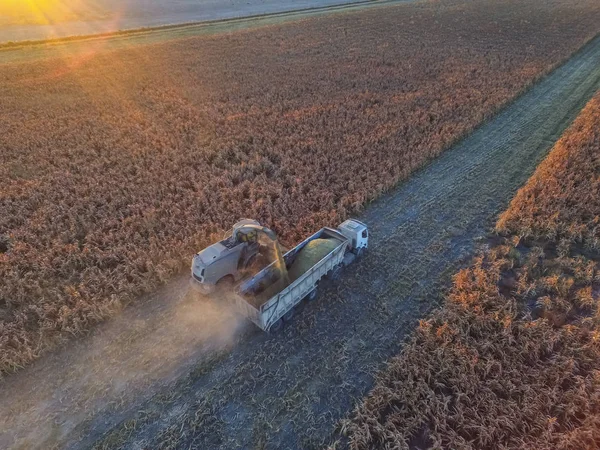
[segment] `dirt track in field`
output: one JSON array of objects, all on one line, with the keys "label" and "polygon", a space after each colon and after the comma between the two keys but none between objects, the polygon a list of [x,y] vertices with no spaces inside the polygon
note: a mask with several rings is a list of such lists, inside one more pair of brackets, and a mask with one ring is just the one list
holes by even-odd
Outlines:
[{"label": "dirt track in field", "polygon": [[[349,268],[336,284],[323,286],[317,302],[302,306],[291,325],[277,336],[268,336],[250,328],[236,335],[236,345],[222,347],[224,351],[196,356],[193,372],[148,401],[118,413],[99,413],[91,421],[74,428],[67,440],[72,448],[86,448],[95,443],[102,447],[157,448],[174,445],[189,448],[316,448],[336,438],[332,433],[336,424],[372,386],[374,374],[388,357],[398,352],[403,338],[414,328],[416,321],[434,307],[453,273],[468,261],[478,243],[519,187],[523,184],[556,140],[600,85],[600,37],[597,37],[569,61],[540,82],[472,135],[450,149],[394,192],[373,204],[361,218],[371,226],[371,249],[363,261]],[[176,285],[171,292],[180,292]]]},{"label": "dirt track in field", "polygon": [[489,227],[583,105],[600,86],[600,36],[570,60],[462,142],[452,148],[385,198],[371,205],[361,219],[371,226],[371,250],[364,260],[348,269],[337,283],[323,286],[317,302],[303,306],[290,325],[280,335],[269,337],[239,321],[225,306],[193,302],[187,296],[187,279],[182,278],[148,298],[142,307],[127,310],[119,319],[99,328],[90,338],[76,342],[71,349],[47,357],[4,384],[0,413],[0,448],[50,448],[54,446],[86,449],[93,445],[158,448],[170,444],[188,448],[313,448],[331,440],[335,424],[372,385],[373,375],[385,360],[400,349],[402,338],[413,329],[417,320],[433,307],[450,277],[472,255],[478,239]]}]

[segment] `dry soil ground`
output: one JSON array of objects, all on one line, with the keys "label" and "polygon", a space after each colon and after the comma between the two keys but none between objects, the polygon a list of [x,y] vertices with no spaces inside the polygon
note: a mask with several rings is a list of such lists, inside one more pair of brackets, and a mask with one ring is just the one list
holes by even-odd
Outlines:
[{"label": "dry soil ground", "polygon": [[[186,298],[186,279],[177,280],[148,301],[145,311],[128,312],[122,319],[78,343],[79,351],[52,355],[33,368],[28,376],[7,379],[0,416],[0,447],[23,446],[87,448],[94,444],[107,448],[165,448],[173,446],[204,448],[314,448],[331,441],[335,424],[373,384],[373,375],[388,357],[398,352],[403,337],[413,329],[416,321],[432,308],[455,270],[467,261],[481,237],[588,99],[600,86],[600,36],[465,140],[456,145],[391,194],[372,205],[361,218],[371,226],[371,248],[364,260],[348,269],[339,282],[323,286],[317,302],[303,306],[290,325],[279,335],[267,336],[241,323],[222,305],[195,303]],[[89,381],[77,374],[94,372],[95,367],[100,375]],[[155,370],[157,377],[150,379],[143,374]]]}]

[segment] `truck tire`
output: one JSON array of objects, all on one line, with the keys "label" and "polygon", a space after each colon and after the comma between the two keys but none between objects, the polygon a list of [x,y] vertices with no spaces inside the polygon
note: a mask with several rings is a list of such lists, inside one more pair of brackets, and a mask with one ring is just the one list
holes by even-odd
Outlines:
[{"label": "truck tire", "polygon": [[360,259],[363,255],[364,257],[364,247],[363,247],[356,249],[355,253],[356,259]]},{"label": "truck tire", "polygon": [[293,307],[284,314],[283,317],[282,316],[284,322],[290,322],[293,317],[295,313],[295,307]]},{"label": "truck tire", "polygon": [[217,282],[215,290],[215,294],[218,296],[222,296],[227,295],[232,292],[233,287],[234,283],[234,279],[232,275],[227,275],[222,278]]},{"label": "truck tire", "polygon": [[275,334],[279,332],[283,327],[283,319],[281,318],[274,323],[273,323],[269,329],[269,334]]},{"label": "truck tire", "polygon": [[313,301],[316,299],[317,295],[317,289],[316,287],[305,297],[307,301]]},{"label": "truck tire", "polygon": [[340,265],[338,265],[332,269],[328,276],[329,279],[334,281],[339,279],[340,278],[342,269]]}]

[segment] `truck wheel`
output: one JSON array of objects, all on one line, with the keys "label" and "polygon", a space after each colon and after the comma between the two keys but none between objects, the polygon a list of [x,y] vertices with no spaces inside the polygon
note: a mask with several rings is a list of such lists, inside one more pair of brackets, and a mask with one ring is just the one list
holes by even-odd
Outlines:
[{"label": "truck wheel", "polygon": [[295,313],[295,308],[291,308],[290,310],[286,312],[283,316],[283,321],[286,322],[290,322],[293,317]]},{"label": "truck wheel", "polygon": [[275,334],[279,332],[283,327],[283,319],[279,318],[269,329],[269,334]]},{"label": "truck wheel", "polygon": [[361,258],[364,254],[364,247],[362,247],[355,250],[356,259],[357,259]]},{"label": "truck wheel", "polygon": [[234,279],[231,275],[227,275],[219,280],[216,285],[215,292],[218,295],[226,295],[232,292],[233,287],[234,283]]},{"label": "truck wheel", "polygon": [[317,295],[317,288],[315,287],[306,297],[307,300],[309,301],[313,301],[316,299]]},{"label": "truck wheel", "polygon": [[332,280],[337,280],[340,278],[342,269],[340,266],[335,266],[331,271],[329,275],[329,279]]}]

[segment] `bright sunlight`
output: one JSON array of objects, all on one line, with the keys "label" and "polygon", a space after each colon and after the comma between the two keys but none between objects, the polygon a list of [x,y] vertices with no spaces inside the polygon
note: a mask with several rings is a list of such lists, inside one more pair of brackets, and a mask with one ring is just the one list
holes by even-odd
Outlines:
[{"label": "bright sunlight", "polygon": [[19,25],[49,25],[72,21],[96,19],[102,18],[103,14],[102,8],[98,6],[96,0],[0,0],[0,26]]}]

